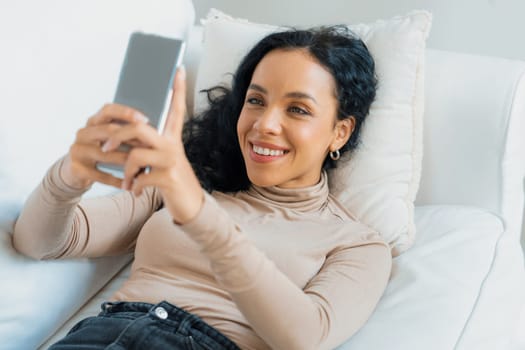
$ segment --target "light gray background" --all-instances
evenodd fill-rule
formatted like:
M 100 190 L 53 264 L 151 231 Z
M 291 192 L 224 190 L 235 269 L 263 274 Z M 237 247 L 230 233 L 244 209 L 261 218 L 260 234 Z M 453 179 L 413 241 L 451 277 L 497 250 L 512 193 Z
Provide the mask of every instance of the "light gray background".
M 433 24 L 427 47 L 447 50 L 525 60 L 525 0 L 360 0 L 250 0 L 193 0 L 196 11 L 196 20 L 203 18 L 212 6 L 235 17 L 241 17 L 255 22 L 299 26 L 322 24 L 368 22 L 381 18 L 386 19 L 393 16 L 403 14 L 413 9 L 426 9 L 433 13 Z

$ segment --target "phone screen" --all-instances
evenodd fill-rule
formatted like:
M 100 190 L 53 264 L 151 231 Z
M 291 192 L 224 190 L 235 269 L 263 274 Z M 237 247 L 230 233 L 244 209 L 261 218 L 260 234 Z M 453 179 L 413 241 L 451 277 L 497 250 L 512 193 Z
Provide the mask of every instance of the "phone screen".
M 177 67 L 181 64 L 186 43 L 182 40 L 139 32 L 135 32 L 130 36 L 115 95 L 113 101 L 137 109 L 149 118 L 149 123 L 162 134 L 165 125 L 172 93 L 172 84 Z M 121 166 L 113 164 L 100 163 L 96 166 L 103 171 L 108 172 L 117 177 L 123 178 L 123 170 Z M 125 144 L 121 150 L 130 149 Z
M 182 61 L 185 43 L 181 40 L 136 32 L 131 35 L 126 53 L 114 99 L 114 102 L 132 107 L 140 111 L 150 119 L 150 124 L 157 128 L 160 134 L 162 133 L 171 96 L 172 81 L 177 68 Z

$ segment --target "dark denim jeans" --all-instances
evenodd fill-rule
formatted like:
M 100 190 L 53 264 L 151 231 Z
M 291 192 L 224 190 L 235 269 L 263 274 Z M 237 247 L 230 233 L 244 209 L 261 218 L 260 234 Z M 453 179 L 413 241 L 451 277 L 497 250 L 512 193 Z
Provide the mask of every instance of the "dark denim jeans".
M 199 350 L 220 349 L 237 350 L 239 349 L 231 340 L 196 316 L 185 311 L 167 302 L 163 301 L 155 305 L 141 302 L 106 302 L 102 304 L 102 311 L 98 316 L 85 318 L 75 325 L 63 339 L 51 346 L 50 350 L 81 350 L 109 349 L 113 350 L 152 349 L 195 349 Z

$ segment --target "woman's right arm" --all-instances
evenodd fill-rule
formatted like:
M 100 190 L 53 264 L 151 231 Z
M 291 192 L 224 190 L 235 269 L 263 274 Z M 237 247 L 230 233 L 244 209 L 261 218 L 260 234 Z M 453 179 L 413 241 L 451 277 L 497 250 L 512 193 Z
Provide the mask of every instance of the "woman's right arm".
M 145 190 L 141 196 L 135 196 L 127 191 L 112 196 L 81 200 L 82 195 L 90 188 L 93 182 L 97 181 L 120 188 L 121 180 L 100 171 L 96 168 L 97 162 L 105 162 L 123 164 L 128 156 L 122 152 L 104 152 L 100 147 L 109 136 L 119 125 L 111 122 L 117 120 L 131 123 L 144 122 L 143 117 L 137 115 L 136 111 L 121 105 L 106 105 L 94 116 L 90 118 L 86 126 L 80 129 L 68 155 L 61 159 L 52 166 L 41 183 L 31 194 L 15 224 L 13 242 L 14 248 L 26 255 L 38 259 L 45 259 L 82 256 L 93 257 L 117 254 L 130 251 L 134 245 L 138 232 L 146 220 L 161 204 L 160 194 L 152 188 Z
M 53 259 L 71 257 L 96 257 L 114 255 L 129 252 L 133 249 L 138 233 L 145 222 L 159 206 L 161 201 L 158 191 L 152 188 L 146 189 L 141 196 L 135 197 L 132 193 L 125 191 L 110 196 L 81 200 L 81 196 L 85 190 L 78 190 L 67 185 L 60 177 L 60 169 L 65 159 L 61 159 L 51 167 L 41 183 L 32 193 L 29 197 L 15 224 L 13 236 L 13 245 L 19 252 L 36 259 Z

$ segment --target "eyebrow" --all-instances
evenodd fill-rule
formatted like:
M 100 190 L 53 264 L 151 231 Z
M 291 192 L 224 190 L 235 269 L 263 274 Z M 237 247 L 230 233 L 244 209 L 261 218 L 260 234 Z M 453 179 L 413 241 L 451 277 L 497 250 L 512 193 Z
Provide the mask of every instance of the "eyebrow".
M 314 103 L 318 104 L 315 98 L 312 96 L 306 93 L 298 91 L 293 91 L 295 92 L 290 92 L 285 95 L 285 97 L 297 98 L 304 99 L 309 99 L 313 101 Z M 266 94 L 269 92 L 265 88 L 257 84 L 250 84 L 248 88 L 249 89 L 250 89 L 258 91 L 262 93 Z

